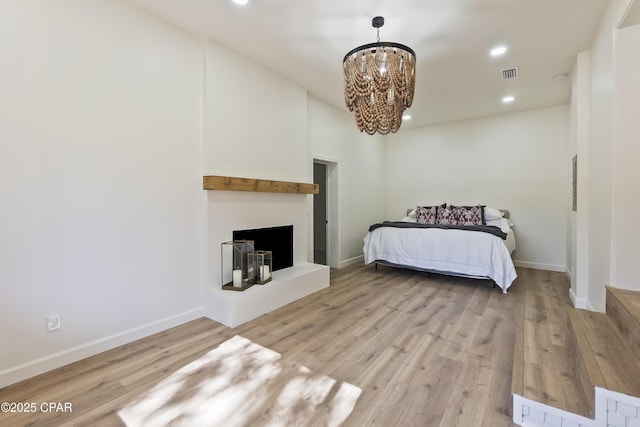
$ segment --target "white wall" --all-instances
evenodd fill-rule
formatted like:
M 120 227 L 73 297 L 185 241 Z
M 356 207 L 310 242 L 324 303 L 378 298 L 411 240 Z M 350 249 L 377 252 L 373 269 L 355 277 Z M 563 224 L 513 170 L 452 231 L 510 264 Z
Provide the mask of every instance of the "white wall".
M 612 258 L 611 285 L 618 287 L 640 291 L 640 280 L 638 280 L 638 254 L 640 254 L 640 224 L 638 220 L 640 211 L 640 199 L 638 195 L 638 182 L 640 182 L 640 171 L 638 167 L 638 159 L 640 159 L 640 124 L 637 119 L 640 108 L 640 46 L 640 24 L 618 31 L 615 38 L 614 67 L 613 143 L 613 159 L 612 172 L 613 176 L 612 217 Z
M 207 175 L 222 175 L 287 181 L 306 182 L 310 175 L 307 159 L 307 91 L 295 85 L 259 66 L 213 43 L 206 43 L 206 83 L 204 144 L 205 148 L 205 161 L 204 168 Z
M 482 204 L 510 210 L 517 241 L 514 259 L 519 266 L 565 271 L 566 266 L 567 224 L 567 212 L 570 208 L 570 160 L 568 156 L 568 106 L 559 106 L 475 120 L 463 121 L 424 128 L 401 131 L 387 141 L 387 215 L 389 219 L 402 217 L 406 209 L 421 204 L 451 203 L 456 204 Z
M 307 94 L 305 90 L 288 82 L 263 68 L 212 43 L 205 43 L 206 80 L 204 134 L 204 175 L 215 175 L 299 182 L 312 182 L 308 163 L 307 132 Z M 210 241 L 208 265 L 212 268 L 211 274 L 218 280 L 220 244 L 231 239 L 233 230 L 290 224 L 294 223 L 294 263 L 307 262 L 307 202 L 311 195 L 282 195 L 236 192 L 208 191 L 208 222 Z
M 0 387 L 26 377 L 202 315 L 202 240 L 200 151 L 201 51 L 196 41 L 118 1 L 44 0 L 12 0 L 0 2 L 0 180 L 1 186 L 0 231 Z M 45 315 L 61 313 L 62 330 L 45 334 Z
M 213 43 L 206 42 L 205 46 L 204 175 L 214 175 L 300 182 L 312 182 L 312 176 L 308 162 L 307 131 L 307 91 L 263 68 Z M 307 212 L 310 195 L 242 192 L 207 191 L 207 243 L 206 248 L 207 272 L 205 297 L 208 316 L 229 325 L 233 323 L 232 298 L 239 297 L 221 289 L 221 244 L 232 239 L 232 232 L 236 230 L 268 227 L 292 224 L 294 229 L 294 265 L 307 262 L 308 237 Z
M 0 67 L 2 71 L 0 107 L 0 181 L 3 185 L 0 230 L 0 341 L 10 344 L 0 352 L 0 386 L 7 384 L 203 315 L 212 306 L 210 288 L 219 285 L 220 242 L 230 239 L 232 229 L 292 223 L 296 229 L 294 263 L 307 262 L 309 196 L 202 191 L 202 174 L 213 174 L 308 182 L 312 181 L 310 139 L 317 154 L 334 157 L 344 171 L 340 186 L 342 208 L 340 248 L 345 257 L 361 256 L 363 234 L 370 223 L 382 219 L 384 208 L 384 139 L 358 134 L 349 114 L 313 101 L 315 112 L 309 114 L 306 91 L 265 70 L 210 43 L 193 39 L 119 1 L 62 0 L 54 4 L 43 0 L 4 1 L 0 6 Z M 62 329 L 54 334 L 44 334 L 45 315 L 61 313 Z M 380 192 L 367 192 L 370 184 Z M 325 122 L 333 115 L 337 122 Z
M 599 311 L 605 311 L 605 284 L 630 289 L 639 289 L 634 268 L 637 261 L 639 229 L 635 213 L 640 206 L 633 194 L 637 193 L 635 184 L 640 176 L 634 161 L 638 154 L 637 143 L 639 131 L 636 114 L 639 104 L 637 51 L 640 46 L 637 27 L 620 31 L 616 30 L 631 7 L 639 7 L 631 0 L 610 0 L 607 4 L 588 54 L 589 64 L 586 68 L 578 61 L 574 75 L 580 82 L 588 81 L 590 86 L 575 93 L 574 81 L 574 97 L 580 100 L 572 103 L 572 127 L 577 125 L 575 118 L 581 116 L 580 109 L 587 109 L 589 127 L 582 133 L 587 135 L 577 143 L 579 181 L 578 212 L 574 219 L 575 237 L 569 258 L 575 260 L 576 280 L 572 290 L 575 304 Z
M 571 284 L 570 296 L 575 306 L 579 308 L 591 308 L 588 301 L 589 287 L 589 156 L 590 100 L 589 52 L 581 52 L 577 56 L 572 75 L 572 93 L 571 102 L 569 158 L 577 157 L 577 210 L 569 213 L 569 237 L 567 257 L 568 261 L 567 270 Z
M 578 249 L 567 248 L 570 177 L 570 153 L 581 150 L 568 142 L 569 109 L 563 106 L 405 131 L 386 137 L 358 133 L 351 114 L 310 97 L 305 90 L 213 44 L 195 40 L 117 0 L 80 1 L 8 0 L 0 3 L 0 189 L 0 342 L 7 343 L 0 354 L 0 386 L 200 316 L 213 286 L 219 286 L 220 243 L 231 238 L 231 229 L 290 223 L 297 229 L 295 263 L 307 261 L 311 245 L 309 225 L 311 196 L 208 192 L 200 190 L 203 173 L 292 181 L 312 182 L 312 158 L 329 160 L 337 165 L 339 216 L 337 227 L 340 266 L 361 258 L 363 234 L 371 223 L 399 217 L 415 203 L 483 203 L 511 210 L 519 245 L 514 257 L 520 265 L 563 270 Z M 589 54 L 589 154 L 586 201 L 589 214 L 587 233 L 576 232 L 575 239 L 588 238 L 588 299 L 597 309 L 604 306 L 604 286 L 613 277 L 622 283 L 630 282 L 637 239 L 625 240 L 629 226 L 637 202 L 626 197 L 637 173 L 628 159 L 637 157 L 637 127 L 629 126 L 634 118 L 613 121 L 612 110 L 638 111 L 634 75 L 616 74 L 613 67 L 613 30 L 631 0 L 612 0 Z M 637 48 L 636 41 L 618 45 L 616 64 L 635 70 L 638 64 L 624 53 Z M 62 330 L 45 335 L 45 314 L 62 315 Z
M 359 132 L 356 126 L 354 117 L 347 109 L 341 110 L 326 104 L 314 97 L 310 96 L 308 105 L 309 115 L 309 143 L 310 159 L 319 158 L 337 163 L 339 186 L 339 239 L 340 263 L 343 264 L 363 259 L 363 239 L 370 225 L 385 219 L 385 181 L 386 177 L 385 138 L 379 135 L 370 135 Z
M 614 61 L 613 63 L 614 32 L 632 0 L 609 0 L 590 50 L 590 117 L 589 140 L 589 254 L 589 303 L 596 311 L 605 311 L 605 285 L 611 284 L 612 245 L 612 203 L 613 123 Z

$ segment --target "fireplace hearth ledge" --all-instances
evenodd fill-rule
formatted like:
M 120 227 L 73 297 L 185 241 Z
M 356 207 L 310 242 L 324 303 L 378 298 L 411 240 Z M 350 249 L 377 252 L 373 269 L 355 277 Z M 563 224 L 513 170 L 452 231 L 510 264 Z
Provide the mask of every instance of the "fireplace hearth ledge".
M 243 292 L 227 292 L 218 287 L 210 294 L 211 304 L 207 304 L 207 317 L 230 327 L 238 326 L 269 312 L 325 288 L 329 287 L 329 266 L 310 263 L 300 263 L 291 267 L 273 272 L 272 281 L 262 286 L 253 286 Z

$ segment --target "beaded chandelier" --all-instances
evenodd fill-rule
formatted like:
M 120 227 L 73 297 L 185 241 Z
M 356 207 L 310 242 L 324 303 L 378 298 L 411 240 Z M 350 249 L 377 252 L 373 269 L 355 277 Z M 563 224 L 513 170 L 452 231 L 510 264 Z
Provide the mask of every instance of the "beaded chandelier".
M 415 85 L 415 68 L 416 56 L 414 51 L 405 45 L 389 42 L 380 42 L 379 30 L 384 24 L 384 18 L 379 16 L 372 19 L 372 26 L 378 30 L 377 43 L 372 43 L 360 46 L 347 53 L 343 59 L 345 104 L 354 113 L 358 129 L 371 135 L 377 132 L 384 135 L 397 132 L 401 126 L 403 111 L 412 105 Z

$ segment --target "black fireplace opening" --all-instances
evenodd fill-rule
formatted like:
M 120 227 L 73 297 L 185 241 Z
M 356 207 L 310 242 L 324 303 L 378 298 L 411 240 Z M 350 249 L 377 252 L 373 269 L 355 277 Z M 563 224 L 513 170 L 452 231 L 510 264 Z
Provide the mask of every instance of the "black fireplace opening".
M 280 226 L 265 228 L 241 230 L 233 230 L 233 240 L 253 240 L 255 250 L 264 250 L 272 252 L 272 269 L 275 271 L 293 266 L 293 225 Z

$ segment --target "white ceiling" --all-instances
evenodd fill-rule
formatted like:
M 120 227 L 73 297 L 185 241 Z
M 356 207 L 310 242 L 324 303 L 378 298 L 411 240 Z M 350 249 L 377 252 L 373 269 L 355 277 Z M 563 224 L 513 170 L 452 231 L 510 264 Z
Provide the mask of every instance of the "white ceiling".
M 377 41 L 371 19 L 378 15 L 385 17 L 385 24 L 380 30 L 380 40 L 406 44 L 417 54 L 417 81 L 413 106 L 407 111 L 413 118 L 403 123 L 402 129 L 569 103 L 571 80 L 555 80 L 555 74 L 570 73 L 576 54 L 589 48 L 607 0 L 250 0 L 247 6 L 237 6 L 230 0 L 128 0 L 166 21 L 198 37 L 209 39 L 238 53 L 302 86 L 315 96 L 345 111 L 342 82 L 342 61 L 345 54 L 356 46 Z M 500 43 L 510 49 L 501 59 L 489 58 L 489 50 Z M 501 69 L 519 67 L 519 78 L 511 80 L 501 80 Z M 517 97 L 512 104 L 502 105 L 501 98 L 508 94 Z

